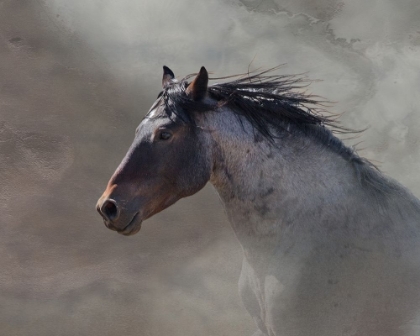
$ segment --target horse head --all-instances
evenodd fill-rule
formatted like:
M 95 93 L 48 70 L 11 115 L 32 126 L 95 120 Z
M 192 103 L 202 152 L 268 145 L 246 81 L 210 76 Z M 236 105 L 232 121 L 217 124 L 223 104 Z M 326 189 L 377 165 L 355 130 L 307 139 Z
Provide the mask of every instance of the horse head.
M 103 218 L 105 225 L 110 229 L 126 235 L 133 235 L 140 230 L 142 221 L 163 210 L 182 198 L 192 195 L 202 189 L 209 180 L 211 172 L 211 157 L 202 129 L 195 124 L 192 115 L 193 111 L 186 111 L 180 108 L 175 100 L 182 101 L 184 106 L 200 103 L 205 101 L 208 81 L 208 74 L 204 66 L 191 83 L 183 82 L 179 83 L 175 80 L 173 72 L 165 66 L 162 82 L 163 90 L 149 111 L 136 130 L 134 140 L 125 157 L 109 181 L 105 191 L 97 203 L 97 210 Z

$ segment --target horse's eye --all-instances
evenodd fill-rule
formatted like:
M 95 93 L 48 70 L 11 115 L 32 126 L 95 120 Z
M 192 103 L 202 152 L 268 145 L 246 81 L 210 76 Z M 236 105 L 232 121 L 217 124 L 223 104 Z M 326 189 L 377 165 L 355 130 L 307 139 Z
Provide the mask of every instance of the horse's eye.
M 159 136 L 159 139 L 162 140 L 168 140 L 172 135 L 171 133 L 166 131 L 162 131 Z

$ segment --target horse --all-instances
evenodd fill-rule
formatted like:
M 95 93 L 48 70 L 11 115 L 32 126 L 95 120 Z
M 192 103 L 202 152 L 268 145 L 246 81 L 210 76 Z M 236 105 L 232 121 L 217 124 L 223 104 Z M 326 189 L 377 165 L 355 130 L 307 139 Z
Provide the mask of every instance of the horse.
M 297 75 L 279 75 L 267 70 L 230 77 L 224 77 L 225 81 L 208 85 L 211 79 L 203 66 L 199 72 L 177 80 L 172 71 L 164 65 L 162 84 L 163 90 L 135 131 L 135 138 L 125 157 L 112 176 L 97 204 L 97 209 L 109 229 L 128 236 L 138 232 L 143 221 L 173 204 L 180 199 L 195 194 L 209 182 L 215 187 L 223 203 L 229 220 L 243 251 L 243 262 L 238 288 L 244 306 L 255 322 L 257 329 L 255 336 L 420 336 L 420 201 L 407 189 L 381 172 L 376 166 L 343 143 L 334 133 L 347 131 L 334 116 L 324 112 L 321 99 L 303 92 L 305 77 Z

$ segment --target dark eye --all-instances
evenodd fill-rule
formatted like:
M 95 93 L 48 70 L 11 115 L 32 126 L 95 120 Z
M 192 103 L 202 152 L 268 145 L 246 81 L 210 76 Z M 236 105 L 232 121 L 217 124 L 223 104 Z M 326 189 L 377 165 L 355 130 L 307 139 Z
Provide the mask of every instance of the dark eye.
M 170 132 L 166 131 L 161 131 L 159 135 L 159 139 L 162 140 L 167 140 L 173 135 Z

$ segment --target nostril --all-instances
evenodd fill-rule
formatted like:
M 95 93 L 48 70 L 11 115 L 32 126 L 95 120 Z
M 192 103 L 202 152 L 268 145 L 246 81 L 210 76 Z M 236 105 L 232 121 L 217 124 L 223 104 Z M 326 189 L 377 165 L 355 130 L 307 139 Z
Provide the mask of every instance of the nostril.
M 118 218 L 119 214 L 118 208 L 116 203 L 114 200 L 110 199 L 108 199 L 102 204 L 101 209 L 100 209 L 103 215 L 110 221 L 114 221 Z

